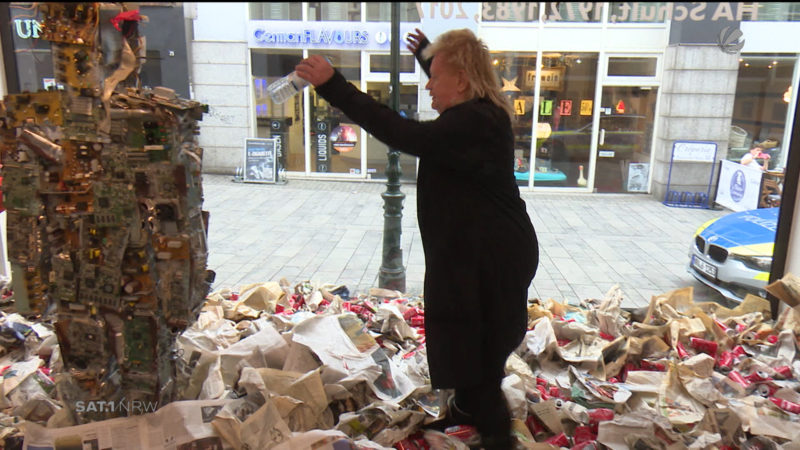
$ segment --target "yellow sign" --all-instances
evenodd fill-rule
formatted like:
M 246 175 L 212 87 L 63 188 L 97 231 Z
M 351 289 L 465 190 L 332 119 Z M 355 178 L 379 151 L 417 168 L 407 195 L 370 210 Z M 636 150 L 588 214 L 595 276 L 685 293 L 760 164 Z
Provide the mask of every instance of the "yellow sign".
M 580 107 L 580 115 L 592 115 L 592 109 L 593 101 L 591 100 L 581 100 Z
M 514 102 L 514 107 L 515 115 L 524 115 L 525 113 L 525 100 L 523 99 L 515 99 Z

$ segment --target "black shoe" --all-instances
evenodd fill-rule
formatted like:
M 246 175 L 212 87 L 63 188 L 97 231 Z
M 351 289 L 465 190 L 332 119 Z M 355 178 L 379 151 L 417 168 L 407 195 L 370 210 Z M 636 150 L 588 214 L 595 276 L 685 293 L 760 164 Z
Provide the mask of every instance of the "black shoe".
M 459 424 L 468 425 L 475 425 L 473 416 L 459 408 L 455 402 L 455 396 L 450 396 L 447 401 L 448 415 L 450 417 Z
M 455 403 L 454 396 L 450 396 L 446 402 L 447 407 L 445 417 L 441 419 L 424 426 L 426 428 L 442 432 L 449 427 L 460 425 L 475 425 L 472 415 L 469 414 L 461 410 Z

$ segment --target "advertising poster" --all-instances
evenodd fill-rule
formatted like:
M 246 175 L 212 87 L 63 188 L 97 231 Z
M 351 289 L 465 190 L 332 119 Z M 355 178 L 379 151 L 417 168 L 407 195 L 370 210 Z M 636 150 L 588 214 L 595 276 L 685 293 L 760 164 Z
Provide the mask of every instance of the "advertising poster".
M 277 178 L 276 151 L 277 144 L 275 139 L 249 138 L 245 140 L 245 168 L 243 181 L 248 182 L 275 183 Z
M 760 169 L 749 167 L 730 161 L 722 160 L 717 190 L 716 203 L 737 212 L 748 210 L 757 209 L 761 190 L 761 181 L 763 173 Z

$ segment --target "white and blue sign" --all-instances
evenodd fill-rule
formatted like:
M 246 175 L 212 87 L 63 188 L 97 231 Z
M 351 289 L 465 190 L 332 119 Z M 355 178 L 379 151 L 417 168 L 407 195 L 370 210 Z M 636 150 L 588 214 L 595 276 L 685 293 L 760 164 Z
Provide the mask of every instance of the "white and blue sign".
M 258 20 L 248 22 L 248 45 L 252 48 L 345 50 L 390 51 L 391 24 L 383 22 L 348 22 L 328 21 L 310 22 Z M 405 48 L 405 35 L 420 25 L 413 23 L 400 23 L 401 52 L 408 52 Z
M 275 183 L 277 180 L 277 139 L 247 138 L 245 141 L 245 147 L 244 160 L 245 164 L 243 182 Z
M 742 165 L 728 160 L 722 160 L 718 182 L 716 202 L 721 205 L 734 211 L 741 211 L 757 209 L 760 197 L 761 183 L 763 173 L 760 169 Z

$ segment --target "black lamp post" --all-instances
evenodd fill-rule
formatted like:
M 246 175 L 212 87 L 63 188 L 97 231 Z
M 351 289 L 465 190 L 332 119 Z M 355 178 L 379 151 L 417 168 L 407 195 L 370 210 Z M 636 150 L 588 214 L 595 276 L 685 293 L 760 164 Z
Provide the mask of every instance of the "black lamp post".
M 383 240 L 382 263 L 379 276 L 379 287 L 405 292 L 405 273 L 401 246 L 403 201 L 405 196 L 400 190 L 400 181 L 401 171 L 399 161 L 400 152 L 389 147 L 386 171 L 387 179 L 387 190 L 381 195 L 384 200 L 384 221 Z M 391 51 L 390 98 L 391 106 L 395 111 L 399 111 L 399 47 L 400 43 L 399 22 L 399 2 L 392 2 L 391 9 Z

